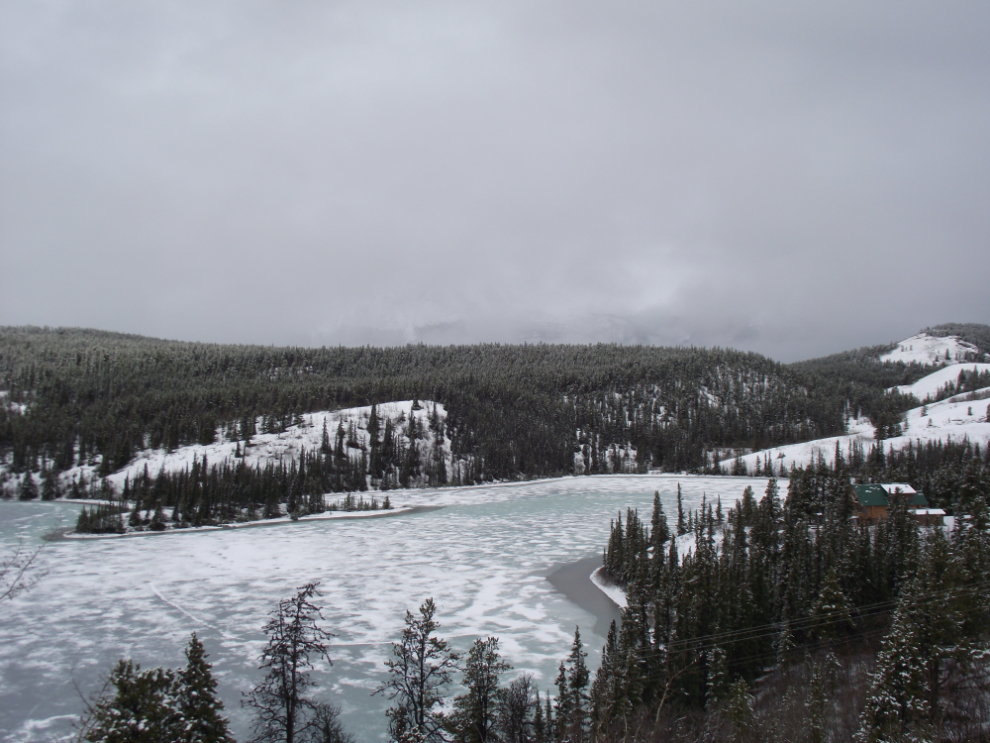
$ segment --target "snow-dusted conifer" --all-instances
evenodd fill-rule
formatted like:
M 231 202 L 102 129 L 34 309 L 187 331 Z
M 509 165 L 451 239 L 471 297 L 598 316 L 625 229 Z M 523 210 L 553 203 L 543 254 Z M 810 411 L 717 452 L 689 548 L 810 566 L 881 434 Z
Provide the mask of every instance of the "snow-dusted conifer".
M 931 710 L 927 697 L 925 669 L 919 632 L 903 600 L 899 605 L 889 633 L 885 638 L 877 660 L 877 665 L 856 738 L 859 743 L 876 743 L 889 740 L 899 740 L 923 728 Z M 917 587 L 909 586 L 905 590 Z
M 177 699 L 179 710 L 185 722 L 183 733 L 179 740 L 185 743 L 233 743 L 233 739 L 228 730 L 228 720 L 222 715 L 224 706 L 216 693 L 217 683 L 212 674 L 203 645 L 194 632 L 185 651 L 187 665 L 177 673 Z
M 500 676 L 512 667 L 503 661 L 498 651 L 498 638 L 488 637 L 474 642 L 465 661 L 463 682 L 467 692 L 454 699 L 455 711 L 451 721 L 459 743 L 494 743 L 498 737 L 497 729 L 499 712 L 505 697 L 505 690 L 500 687 Z
M 389 718 L 389 731 L 394 741 L 412 740 L 442 741 L 445 718 L 441 706 L 444 700 L 444 692 L 453 679 L 453 674 L 457 669 L 458 655 L 450 650 L 448 643 L 435 635 L 440 625 L 435 621 L 436 605 L 430 597 L 419 608 L 418 617 L 407 611 L 401 641 L 392 644 L 392 658 L 384 662 L 389 672 L 389 678 L 376 689 L 375 694 L 384 694 L 395 703 L 386 713 Z
M 261 657 L 261 668 L 267 670 L 264 679 L 245 696 L 242 705 L 255 711 L 254 734 L 252 741 L 258 743 L 293 742 L 297 735 L 306 734 L 313 725 L 313 713 L 318 703 L 307 695 L 307 690 L 315 685 L 309 675 L 314 663 L 321 659 L 331 662 L 329 656 L 329 640 L 335 636 L 319 627 L 318 620 L 323 618 L 319 607 L 312 603 L 312 598 L 320 596 L 317 583 L 310 583 L 300 587 L 294 597 L 280 601 L 263 629 L 269 641 Z
M 847 636 L 853 629 L 851 609 L 847 598 L 840 587 L 837 573 L 833 567 L 827 574 L 824 582 L 812 606 L 811 613 L 812 635 L 814 639 L 821 640 L 835 641 Z
M 159 668 L 141 671 L 140 666 L 129 660 L 120 660 L 109 675 L 105 689 L 111 692 L 100 697 L 90 709 L 81 726 L 81 739 L 90 743 L 159 743 L 163 741 L 180 741 L 185 725 L 178 703 L 175 675 L 171 670 Z

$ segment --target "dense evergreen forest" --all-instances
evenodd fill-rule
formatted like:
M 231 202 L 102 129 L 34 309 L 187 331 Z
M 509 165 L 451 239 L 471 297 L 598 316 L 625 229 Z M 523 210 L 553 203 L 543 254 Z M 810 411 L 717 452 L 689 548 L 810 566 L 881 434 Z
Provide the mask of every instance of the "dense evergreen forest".
M 949 490 L 956 514 L 953 529 L 920 528 L 903 501 L 893 501 L 889 518 L 874 526 L 855 523 L 849 464 L 841 460 L 794 473 L 784 500 L 772 479 L 759 503 L 749 488 L 740 503 L 723 514 L 719 504 L 705 503 L 699 512 L 685 515 L 679 508 L 671 530 L 658 497 L 648 525 L 632 509 L 614 522 L 604 556 L 604 574 L 628 592 L 620 627 L 613 625 L 600 667 L 587 697 L 588 716 L 581 735 L 590 740 L 860 741 L 985 740 L 990 718 L 990 676 L 986 666 L 990 644 L 990 609 L 985 600 L 990 568 L 990 455 L 981 456 L 978 447 L 964 446 L 943 458 L 933 471 L 954 471 L 958 487 Z M 893 462 L 874 460 L 865 467 L 882 480 L 928 469 L 922 453 Z
M 56 473 L 83 463 L 98 463 L 100 476 L 118 470 L 142 449 L 168 449 L 215 440 L 219 431 L 248 440 L 254 432 L 282 432 L 304 413 L 407 399 L 432 399 L 447 407 L 446 431 L 454 459 L 468 464 L 473 482 L 572 474 L 579 453 L 586 473 L 610 471 L 615 465 L 606 453 L 616 446 L 635 450 L 637 468 L 701 472 L 711 463 L 714 450 L 767 447 L 841 433 L 849 414 L 890 417 L 914 401 L 884 394 L 884 388 L 913 381 L 925 373 L 924 367 L 876 363 L 878 347 L 788 366 L 755 354 L 722 349 L 543 345 L 408 346 L 397 348 L 286 348 L 185 343 L 89 330 L 10 327 L 0 330 L 0 455 L 12 472 Z

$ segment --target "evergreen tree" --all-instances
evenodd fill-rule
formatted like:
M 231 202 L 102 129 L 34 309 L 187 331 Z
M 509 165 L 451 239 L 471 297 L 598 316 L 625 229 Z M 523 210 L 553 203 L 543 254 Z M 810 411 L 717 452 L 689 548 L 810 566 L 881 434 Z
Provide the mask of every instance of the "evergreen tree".
M 665 560 L 667 543 L 670 539 L 670 532 L 660 499 L 658 490 L 654 492 L 653 510 L 651 518 L 649 548 L 651 548 L 652 570 L 654 577 L 654 586 L 659 575 L 662 570 Z
M 556 683 L 558 690 L 557 706 L 555 711 L 557 740 L 567 740 L 571 743 L 579 743 L 587 739 L 590 713 L 590 698 L 589 693 L 590 675 L 585 662 L 587 654 L 583 648 L 579 628 L 576 628 L 571 650 L 566 663 L 561 662 Z
M 185 731 L 185 722 L 179 709 L 175 677 L 171 670 L 159 668 L 143 671 L 130 660 L 120 660 L 110 674 L 105 688 L 113 692 L 100 697 L 89 711 L 81 726 L 81 739 L 92 743 L 159 743 L 163 741 L 180 741 Z
M 751 707 L 752 701 L 747 684 L 741 679 L 735 682 L 729 689 L 725 713 L 731 733 L 731 740 L 741 743 L 755 739 L 756 731 L 756 721 Z
M 19 499 L 23 501 L 34 500 L 39 497 L 39 493 L 38 486 L 31 472 L 27 472 L 23 478 L 20 487 Z
M 42 500 L 49 501 L 59 498 L 62 494 L 61 486 L 57 472 L 52 468 L 48 468 L 44 473 L 42 482 L 41 493 Z
M 543 708 L 540 701 L 539 691 L 534 691 L 535 699 L 533 718 L 533 734 L 531 739 L 532 743 L 549 743 L 548 736 L 547 719 L 543 712 Z M 529 743 L 525 739 L 520 743 Z
M 677 485 L 677 522 L 676 535 L 681 536 L 689 532 L 686 524 L 682 502 L 681 486 L 679 482 Z
M 898 607 L 891 629 L 885 639 L 877 660 L 877 667 L 865 706 L 857 739 L 858 743 L 877 743 L 881 741 L 900 740 L 907 736 L 915 735 L 925 738 L 930 732 L 927 721 L 931 712 L 926 686 L 922 639 L 905 601 Z
M 747 486 L 744 490 L 741 501 L 738 513 L 740 526 L 748 526 L 752 525 L 756 511 L 756 502 L 754 498 L 754 492 L 751 486 Z
M 223 705 L 215 694 L 216 683 L 212 676 L 202 645 L 194 633 L 186 650 L 187 666 L 177 673 L 169 669 L 156 668 L 144 671 L 130 660 L 120 660 L 111 672 L 104 687 L 104 692 L 89 709 L 80 726 L 80 739 L 93 743 L 159 743 L 163 741 L 178 743 L 234 743 L 227 727 L 227 721 L 222 715 Z
M 217 682 L 213 677 L 202 642 L 194 632 L 185 651 L 187 665 L 177 674 L 178 688 L 177 700 L 179 710 L 185 722 L 184 730 L 179 740 L 185 743 L 233 743 L 233 739 L 228 730 L 228 720 L 222 715 L 224 706 L 216 693 Z
M 823 585 L 811 608 L 811 617 L 812 637 L 817 640 L 836 641 L 848 636 L 854 628 L 849 602 L 840 587 L 837 572 L 833 568 L 829 570 Z
M 500 676 L 512 667 L 502 660 L 498 650 L 498 639 L 494 637 L 474 641 L 465 662 L 463 683 L 467 690 L 465 694 L 456 697 L 454 701 L 455 710 L 451 723 L 457 741 L 464 743 L 492 743 L 498 739 L 498 714 L 505 701 L 505 690 L 499 686 Z
M 444 698 L 444 692 L 453 679 L 453 674 L 457 669 L 458 656 L 450 650 L 447 642 L 435 635 L 440 625 L 433 619 L 437 608 L 430 597 L 419 608 L 419 617 L 407 611 L 404 628 L 400 642 L 392 644 L 392 659 L 385 662 L 390 677 L 373 693 L 384 694 L 395 703 L 386 713 L 389 718 L 389 732 L 394 740 L 413 739 L 432 742 L 444 740 L 445 716 L 441 708 Z
M 554 701 L 553 714 L 551 715 L 548 708 L 548 719 L 554 719 L 551 728 L 553 732 L 553 740 L 557 743 L 565 741 L 568 735 L 568 725 L 573 716 L 573 700 L 568 683 L 567 668 L 562 660 L 558 668 L 558 674 L 554 683 L 557 689 L 557 696 Z
M 310 583 L 300 587 L 294 597 L 280 601 L 263 629 L 269 639 L 261 658 L 261 669 L 267 669 L 263 681 L 246 694 L 242 704 L 254 710 L 255 716 L 253 741 L 257 743 L 293 742 L 298 735 L 303 740 L 314 725 L 317 702 L 306 694 L 315 684 L 309 676 L 315 662 L 322 660 L 332 665 L 329 655 L 329 641 L 334 635 L 322 629 L 317 622 L 323 618 L 319 607 L 310 600 L 320 596 L 317 583 Z

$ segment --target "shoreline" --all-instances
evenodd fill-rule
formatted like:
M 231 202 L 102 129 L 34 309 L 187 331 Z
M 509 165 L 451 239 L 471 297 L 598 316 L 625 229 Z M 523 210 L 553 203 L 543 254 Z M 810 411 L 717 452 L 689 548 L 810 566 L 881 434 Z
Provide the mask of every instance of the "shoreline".
M 68 542 L 155 536 L 222 531 L 227 530 L 277 526 L 291 524 L 303 524 L 324 521 L 330 521 L 387 518 L 428 512 L 444 508 L 444 506 L 423 505 L 398 507 L 387 510 L 348 512 L 336 511 L 304 516 L 294 520 L 286 516 L 270 519 L 229 524 L 193 527 L 158 531 L 134 531 L 121 534 L 76 534 L 73 527 L 62 527 L 40 537 L 47 542 Z
M 592 630 L 602 637 L 607 637 L 610 625 L 613 619 L 618 626 L 621 620 L 621 609 L 612 599 L 593 582 L 592 573 L 601 567 L 602 555 L 596 554 L 573 562 L 555 565 L 545 578 L 553 587 L 570 601 L 594 616 L 596 621 Z

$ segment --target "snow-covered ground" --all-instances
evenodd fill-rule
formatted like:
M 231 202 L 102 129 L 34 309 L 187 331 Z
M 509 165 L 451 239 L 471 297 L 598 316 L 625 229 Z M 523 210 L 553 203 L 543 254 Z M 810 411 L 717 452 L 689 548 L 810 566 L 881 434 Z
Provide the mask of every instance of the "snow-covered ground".
M 139 452 L 126 467 L 106 477 L 120 491 L 127 477 L 133 481 L 146 470 L 152 478 L 161 471 L 178 472 L 191 467 L 194 461 L 207 461 L 211 467 L 227 461 L 241 461 L 235 456 L 240 452 L 246 465 L 252 467 L 297 461 L 303 449 L 310 452 L 320 449 L 325 425 L 331 448 L 335 444 L 339 426 L 343 425 L 347 437 L 353 425 L 354 442 L 367 450 L 369 437 L 366 429 L 371 411 L 370 406 L 303 414 L 301 424 L 289 427 L 282 433 L 258 433 L 251 437 L 249 445 L 245 446 L 244 441 L 224 437 L 222 429 L 217 431 L 217 441 L 206 445 L 187 445 L 171 451 L 160 449 L 146 449 Z M 413 410 L 414 400 L 381 403 L 376 410 L 382 432 L 389 419 L 397 433 L 404 435 L 411 415 L 417 419 L 421 436 L 419 445 L 426 450 L 433 446 L 433 434 L 428 421 L 434 410 L 441 421 L 446 420 L 446 410 L 442 404 L 431 401 L 419 401 L 419 410 Z M 66 488 L 74 480 L 93 481 L 99 468 L 95 462 L 67 469 L 59 477 Z M 445 436 L 441 443 L 449 473 L 451 471 L 450 440 Z M 261 418 L 257 422 L 260 431 Z M 402 440 L 408 446 L 408 438 Z
M 620 587 L 613 584 L 602 575 L 604 568 L 598 568 L 590 574 L 591 582 L 603 592 L 614 603 L 621 608 L 627 607 L 627 599 L 625 591 Z
M 935 398 L 939 390 L 943 388 L 949 383 L 956 383 L 962 371 L 980 374 L 990 371 L 990 363 L 967 363 L 965 364 L 956 364 L 944 367 L 910 385 L 903 385 L 891 388 L 904 394 L 912 394 L 923 402 L 929 398 Z
M 902 362 L 906 364 L 917 363 L 924 365 L 936 364 L 953 364 L 965 361 L 968 355 L 978 354 L 978 349 L 971 344 L 962 340 L 957 336 L 939 337 L 921 333 L 898 343 L 895 349 L 879 357 L 881 362 Z
M 885 439 L 884 444 L 887 449 L 899 450 L 907 447 L 909 443 L 926 443 L 931 440 L 961 442 L 965 437 L 984 448 L 990 440 L 990 424 L 987 417 L 990 400 L 990 387 L 973 393 L 960 394 L 942 401 L 920 406 L 905 413 L 901 436 Z M 848 422 L 846 435 L 819 439 L 803 443 L 771 448 L 744 455 L 740 458 L 752 473 L 758 461 L 762 464 L 768 457 L 777 473 L 782 465 L 789 469 L 791 465 L 806 466 L 820 457 L 829 463 L 833 463 L 837 442 L 846 459 L 854 446 L 861 446 L 865 454 L 875 442 L 873 426 L 868 419 L 862 418 Z M 944 381 L 938 384 L 944 372 L 949 372 L 949 378 L 956 379 L 960 368 L 983 367 L 990 368 L 989 364 L 967 365 L 937 371 L 914 384 L 921 390 L 944 385 Z M 734 458 L 720 461 L 727 470 L 733 466 Z M 982 399 L 968 400 L 971 395 Z
M 531 671 L 544 692 L 552 685 L 558 662 L 567 655 L 575 625 L 580 625 L 594 664 L 605 638 L 593 634 L 594 618 L 556 592 L 545 577 L 559 565 L 600 554 L 616 512 L 634 506 L 648 520 L 654 491 L 659 490 L 668 517 L 676 513 L 676 486 L 680 482 L 686 510 L 720 494 L 724 509 L 749 485 L 762 494 L 766 480 L 685 476 L 623 475 L 567 478 L 529 483 L 389 492 L 395 506 L 438 505 L 443 509 L 381 519 L 303 521 L 256 528 L 167 533 L 145 538 L 64 541 L 47 544 L 41 556 L 46 575 L 32 591 L 4 604 L 0 623 L 0 740 L 23 743 L 64 739 L 82 706 L 72 680 L 88 695 L 117 658 L 130 657 L 144 666 L 181 666 L 183 649 L 194 630 L 204 640 L 238 739 L 245 739 L 250 719 L 239 706 L 240 694 L 260 678 L 256 665 L 265 640 L 260 629 L 273 605 L 307 581 L 321 580 L 326 627 L 336 633 L 331 669 L 321 669 L 316 678 L 328 698 L 342 706 L 344 723 L 362 742 L 384 739 L 386 700 L 370 694 L 384 677 L 383 662 L 403 625 L 403 615 L 431 595 L 438 602 L 441 633 L 461 652 L 478 636 L 497 635 L 505 658 L 518 672 Z M 10 548 L 20 533 L 31 541 L 53 526 L 57 514 L 70 524 L 81 506 L 75 503 L 0 502 L 0 554 Z

